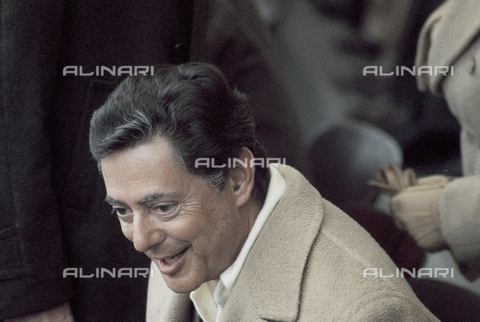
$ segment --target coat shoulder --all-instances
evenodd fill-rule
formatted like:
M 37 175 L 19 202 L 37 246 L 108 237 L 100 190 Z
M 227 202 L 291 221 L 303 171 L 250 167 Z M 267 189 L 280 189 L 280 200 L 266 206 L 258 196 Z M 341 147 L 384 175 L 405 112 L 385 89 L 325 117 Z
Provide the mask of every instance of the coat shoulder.
M 300 315 L 307 316 L 317 314 L 319 310 L 324 310 L 318 316 L 336 318 L 341 317 L 341 320 L 358 321 L 386 320 L 391 321 L 434 321 L 438 320 L 426 309 L 416 296 L 405 279 L 398 274 L 398 268 L 372 237 L 358 224 L 346 214 L 327 200 L 323 199 L 324 215 L 320 231 L 311 250 L 306 267 L 302 288 L 302 300 Z

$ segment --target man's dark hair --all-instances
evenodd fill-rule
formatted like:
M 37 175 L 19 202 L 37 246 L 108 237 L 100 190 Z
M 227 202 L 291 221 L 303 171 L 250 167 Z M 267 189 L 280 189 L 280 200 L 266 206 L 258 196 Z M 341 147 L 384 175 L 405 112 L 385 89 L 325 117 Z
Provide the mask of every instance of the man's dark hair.
M 256 138 L 254 121 L 246 96 L 231 88 L 221 71 L 212 65 L 201 63 L 188 63 L 157 70 L 154 76 L 137 75 L 126 78 L 110 95 L 104 105 L 94 112 L 91 122 L 90 133 L 90 149 L 101 170 L 101 160 L 108 154 L 149 141 L 157 135 L 168 139 L 172 146 L 176 160 L 187 172 L 204 177 L 220 192 L 224 189 L 225 180 L 229 172 L 228 166 L 221 168 L 203 166 L 195 167 L 195 160 L 202 158 L 213 159 L 216 165 L 228 164 L 228 160 L 239 157 L 242 147 L 250 148 L 255 158 L 266 158 L 265 150 Z M 257 166 L 255 173 L 255 185 L 253 191 L 253 198 L 262 203 L 268 190 L 269 174 L 265 161 L 265 166 Z

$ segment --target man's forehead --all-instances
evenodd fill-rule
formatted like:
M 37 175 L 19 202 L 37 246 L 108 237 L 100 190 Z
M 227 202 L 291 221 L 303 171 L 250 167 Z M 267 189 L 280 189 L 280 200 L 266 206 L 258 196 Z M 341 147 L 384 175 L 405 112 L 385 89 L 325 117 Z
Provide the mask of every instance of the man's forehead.
M 112 204 L 132 203 L 139 204 L 144 204 L 154 201 L 167 198 L 180 198 L 179 193 L 187 194 L 188 186 L 195 178 L 176 162 L 174 157 L 172 157 L 169 143 L 167 140 L 159 138 L 150 142 L 127 149 L 122 151 L 118 151 L 106 156 L 102 161 L 102 171 L 107 193 L 106 201 Z

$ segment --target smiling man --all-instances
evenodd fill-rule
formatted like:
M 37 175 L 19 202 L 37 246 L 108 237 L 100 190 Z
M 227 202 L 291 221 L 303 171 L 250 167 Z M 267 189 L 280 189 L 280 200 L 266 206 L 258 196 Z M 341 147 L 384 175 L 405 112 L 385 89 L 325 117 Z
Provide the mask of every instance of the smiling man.
M 175 158 L 169 140 L 156 136 L 150 142 L 106 156 L 102 161 L 102 169 L 108 195 L 106 199 L 112 206 L 114 211 L 119 217 L 123 232 L 127 238 L 133 242 L 136 249 L 150 257 L 162 273 L 169 288 L 176 292 L 190 292 L 200 287 L 203 282 L 215 279 L 235 260 L 247 238 L 260 208 L 256 202 L 249 198 L 253 185 L 253 168 L 234 169 L 225 189 L 220 192 L 200 176 L 190 174 L 175 163 Z M 240 157 L 252 158 L 251 152 L 245 148 L 241 153 Z
M 212 65 L 191 63 L 160 70 L 153 76 L 133 76 L 126 79 L 110 96 L 106 103 L 93 115 L 90 132 L 90 148 L 104 179 L 107 193 L 106 200 L 119 220 L 123 232 L 139 252 L 144 252 L 152 261 L 147 304 L 147 321 L 255 321 L 260 320 L 295 321 L 436 321 L 435 317 L 421 304 L 403 279 L 362 276 L 366 268 L 382 268 L 383 272 L 395 271 L 395 265 L 367 233 L 344 213 L 323 198 L 297 170 L 285 165 L 269 166 L 254 161 L 266 157 L 265 151 L 256 139 L 254 122 L 245 97 L 229 87 L 222 73 Z M 213 159 L 218 167 L 196 166 L 199 158 Z M 226 162 L 233 159 L 239 162 Z

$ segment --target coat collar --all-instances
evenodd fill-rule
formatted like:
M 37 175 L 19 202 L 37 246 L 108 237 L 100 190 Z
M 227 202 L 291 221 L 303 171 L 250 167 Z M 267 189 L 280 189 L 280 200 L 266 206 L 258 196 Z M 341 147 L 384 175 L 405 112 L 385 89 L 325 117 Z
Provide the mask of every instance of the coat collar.
M 222 320 L 229 321 L 260 321 L 264 320 L 287 321 L 294 321 L 298 318 L 301 292 L 301 285 L 310 250 L 319 232 L 324 213 L 322 199 L 317 192 L 297 170 L 287 166 L 280 166 L 278 169 L 288 184 L 286 190 L 254 244 L 223 311 Z M 160 316 L 165 316 L 165 321 L 176 322 L 191 321 L 191 304 L 188 294 L 177 294 L 170 291 L 165 284 L 157 269 L 152 267 L 155 273 L 154 278 L 150 277 L 148 306 L 146 310 L 154 313 L 147 313 L 147 321 L 158 321 Z
M 323 204 L 318 192 L 312 187 L 300 173 L 291 167 L 277 167 L 287 183 L 287 188 L 251 250 L 234 288 L 226 304 L 223 314 L 224 320 L 251 321 L 264 320 L 287 321 L 294 321 L 298 318 L 301 290 L 301 285 L 310 250 L 319 232 L 323 216 Z

